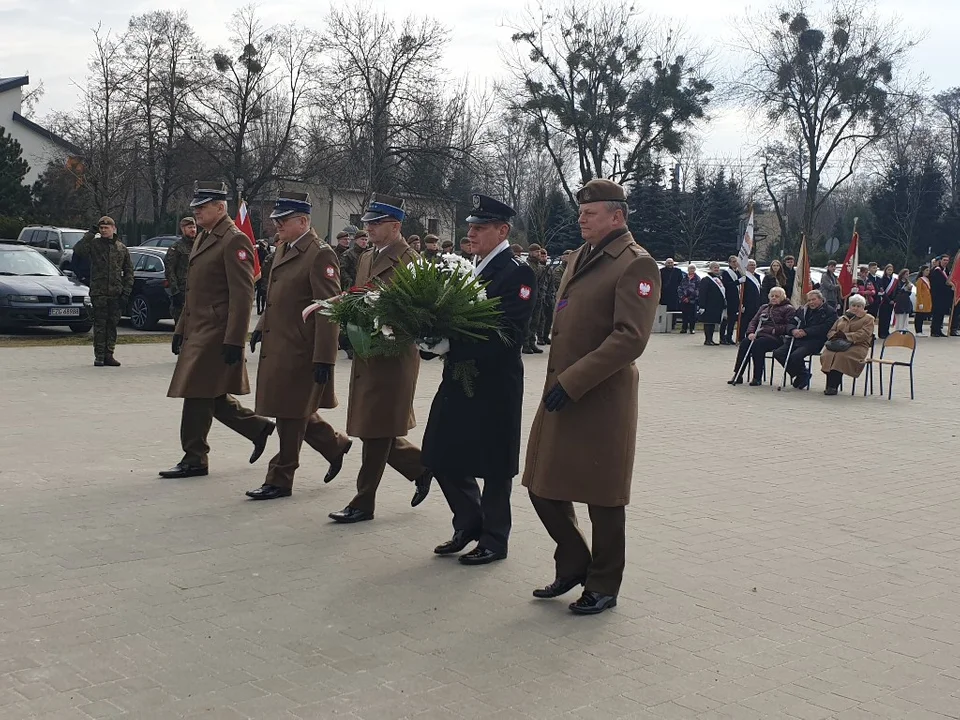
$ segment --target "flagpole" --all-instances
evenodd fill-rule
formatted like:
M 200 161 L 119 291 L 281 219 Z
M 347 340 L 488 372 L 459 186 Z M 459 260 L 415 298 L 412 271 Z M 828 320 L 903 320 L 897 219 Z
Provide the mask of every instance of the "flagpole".
M 743 307 L 745 291 L 746 273 L 746 267 L 744 262 L 738 262 L 739 267 L 738 270 L 743 277 L 744 283 L 741 284 L 739 290 L 739 305 L 737 322 L 736 327 L 736 331 L 738 342 L 741 340 L 741 328 L 743 313 Z M 753 218 L 754 210 L 754 205 L 751 201 L 748 207 L 748 219 Z M 740 246 L 742 249 L 743 237 L 740 238 Z M 746 226 L 743 234 L 746 235 Z M 739 256 L 739 248 L 738 249 Z
M 851 291 L 843 301 L 843 311 L 846 312 L 849 308 L 849 298 L 853 293 L 853 289 L 856 285 L 858 267 L 851 267 Z M 859 218 L 857 215 L 854 219 L 853 232 L 852 236 L 857 236 L 857 230 Z M 854 258 L 858 262 L 854 262 L 853 265 L 859 265 L 859 239 L 857 245 L 856 257 Z

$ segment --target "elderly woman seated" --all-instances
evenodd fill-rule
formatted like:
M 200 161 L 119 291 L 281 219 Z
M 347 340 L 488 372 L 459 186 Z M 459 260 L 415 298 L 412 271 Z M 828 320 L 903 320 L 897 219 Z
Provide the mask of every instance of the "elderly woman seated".
M 753 377 L 750 386 L 761 386 L 764 369 L 764 355 L 780 347 L 791 330 L 796 327 L 794 320 L 797 311 L 787 300 L 785 290 L 781 287 L 774 287 L 768 292 L 769 303 L 761 307 L 747 328 L 747 334 L 740 343 L 735 368 L 735 377 L 727 382 L 732 385 L 742 384 L 748 353 L 753 365 Z
M 836 395 L 843 375 L 858 378 L 865 367 L 864 363 L 874 339 L 875 319 L 866 310 L 867 302 L 864 296 L 856 294 L 849 298 L 848 305 L 849 309 L 837 320 L 827 335 L 828 339 L 821 356 L 821 370 L 827 376 L 824 394 L 829 396 Z

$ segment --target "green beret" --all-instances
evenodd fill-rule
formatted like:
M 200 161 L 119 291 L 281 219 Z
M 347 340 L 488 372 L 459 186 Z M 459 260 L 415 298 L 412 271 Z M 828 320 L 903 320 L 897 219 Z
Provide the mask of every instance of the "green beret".
M 591 180 L 578 191 L 577 196 L 578 203 L 583 204 L 597 202 L 626 202 L 626 192 L 622 186 L 610 180 L 600 178 Z

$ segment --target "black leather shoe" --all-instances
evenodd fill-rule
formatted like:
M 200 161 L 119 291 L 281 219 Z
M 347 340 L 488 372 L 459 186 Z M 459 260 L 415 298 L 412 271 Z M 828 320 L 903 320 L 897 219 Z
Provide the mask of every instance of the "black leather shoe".
M 591 591 L 584 591 L 580 598 L 574 603 L 569 604 L 569 608 L 574 614 L 583 615 L 594 615 L 616 606 L 617 602 L 617 596 L 605 595 Z
M 740 377 L 739 378 L 733 379 L 727 381 L 727 384 L 734 385 L 742 385 L 743 383 L 743 379 L 744 378 Z
M 433 477 L 431 471 L 425 471 L 415 482 L 416 488 L 415 493 L 411 501 L 411 507 L 416 507 L 424 501 L 429 493 Z
M 473 550 L 459 557 L 459 562 L 466 565 L 483 565 L 507 558 L 506 552 L 497 552 L 478 546 Z
M 254 449 L 248 462 L 253 465 L 262 455 L 265 449 L 269 437 L 274 431 L 276 427 L 275 423 L 269 421 L 267 426 L 261 433 L 253 443 L 254 445 Z
M 586 579 L 585 577 L 576 577 L 572 578 L 558 578 L 548 585 L 543 588 L 533 590 L 533 597 L 540 599 L 549 599 L 557 597 L 568 592 L 579 585 L 583 585 Z
M 342 468 L 344 457 L 352 449 L 352 441 L 349 441 L 340 456 L 330 464 L 330 466 L 324 477 L 323 482 L 328 483 L 332 481 L 338 475 Z
M 757 387 L 762 385 L 762 381 L 757 379 L 755 379 L 750 381 L 749 386 L 753 387 Z
M 549 346 L 552 344 L 550 338 L 546 338 L 543 340 L 543 344 L 547 346 Z
M 245 495 L 253 500 L 269 500 L 284 497 L 289 497 L 292 493 L 290 489 L 286 489 L 270 484 L 264 484 L 262 487 L 246 492 Z
M 353 523 L 372 520 L 374 516 L 372 513 L 347 506 L 347 507 L 340 511 L 333 512 L 328 515 L 329 518 L 339 523 Z
M 838 388 L 828 387 L 824 390 L 824 395 L 829 396 L 834 396 L 838 395 Z
M 205 466 L 195 466 L 185 465 L 181 463 L 168 470 L 158 472 L 159 476 L 165 478 L 177 479 L 202 476 L 208 475 L 208 468 Z
M 542 354 L 544 351 L 535 345 L 534 344 L 531 348 L 532 353 L 537 354 Z
M 522 348 L 522 354 L 532 354 L 535 352 L 527 346 L 526 346 Z
M 459 530 L 454 533 L 452 539 L 438 546 L 434 549 L 434 553 L 441 555 L 448 555 L 461 552 L 468 544 L 479 539 L 479 533 L 475 533 Z

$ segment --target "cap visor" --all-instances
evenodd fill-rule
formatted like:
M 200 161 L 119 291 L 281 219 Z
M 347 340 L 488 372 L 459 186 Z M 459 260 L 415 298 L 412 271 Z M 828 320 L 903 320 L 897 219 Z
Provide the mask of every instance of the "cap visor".
M 401 222 L 398 219 L 390 215 L 386 214 L 371 212 L 366 212 L 361 218 L 361 222 L 366 223 L 382 220 L 392 220 L 397 222 Z
M 509 220 L 502 218 L 471 215 L 464 220 L 468 224 L 487 224 L 496 222 L 509 223 Z
M 282 211 L 273 211 L 268 218 L 273 219 L 277 219 L 290 216 L 296 212 L 293 210 L 286 210 Z
M 206 197 L 208 198 L 196 198 L 191 201 L 189 207 L 197 207 L 213 201 L 215 198 Z

